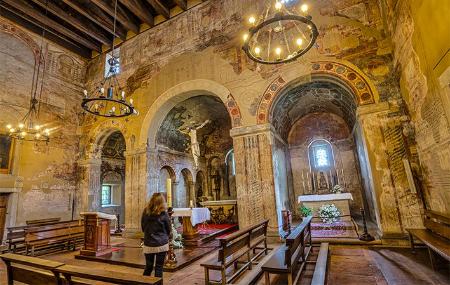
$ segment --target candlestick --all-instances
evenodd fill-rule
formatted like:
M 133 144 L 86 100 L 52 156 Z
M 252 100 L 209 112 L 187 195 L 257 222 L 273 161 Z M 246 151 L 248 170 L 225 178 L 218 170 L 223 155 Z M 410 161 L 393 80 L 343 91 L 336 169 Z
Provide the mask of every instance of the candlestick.
M 167 203 L 168 207 L 172 207 L 172 183 L 171 179 L 167 179 L 166 182 L 167 201 Z
M 190 200 L 190 205 L 189 203 L 190 207 L 190 208 L 194 208 L 194 205 L 192 200 Z

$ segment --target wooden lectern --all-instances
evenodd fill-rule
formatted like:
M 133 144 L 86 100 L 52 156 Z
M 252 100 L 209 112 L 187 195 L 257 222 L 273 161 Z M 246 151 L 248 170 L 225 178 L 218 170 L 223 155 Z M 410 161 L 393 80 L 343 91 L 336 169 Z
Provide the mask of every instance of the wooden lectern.
M 84 225 L 85 233 L 84 246 L 82 250 L 80 251 L 80 255 L 89 256 L 97 256 L 105 254 L 111 252 L 110 233 L 110 221 L 116 219 L 116 216 L 103 213 L 99 212 L 81 212 L 80 216 L 84 217 Z

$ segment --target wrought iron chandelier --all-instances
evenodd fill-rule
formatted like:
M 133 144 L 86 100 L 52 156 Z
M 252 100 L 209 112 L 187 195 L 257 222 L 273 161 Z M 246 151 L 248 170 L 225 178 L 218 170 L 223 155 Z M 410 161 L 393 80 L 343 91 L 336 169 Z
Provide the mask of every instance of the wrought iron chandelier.
M 43 27 L 41 37 L 41 42 L 39 52 L 39 57 L 35 59 L 31 90 L 30 103 L 28 111 L 19 123 L 15 127 L 12 123 L 6 126 L 9 132 L 9 136 L 18 140 L 40 142 L 49 142 L 50 131 L 51 130 L 37 123 L 39 118 L 40 104 L 40 100 L 44 84 L 45 70 L 45 61 L 43 57 L 43 39 L 46 30 Z M 47 8 L 48 0 L 46 1 L 46 15 L 47 13 Z M 40 83 L 39 81 L 39 77 L 41 77 Z
M 119 59 L 114 54 L 115 46 L 113 37 L 113 41 L 111 53 L 111 57 L 108 59 L 109 69 L 107 74 L 91 96 L 89 96 L 88 90 L 84 90 L 84 97 L 81 106 L 87 112 L 97 116 L 106 117 L 111 117 L 115 118 L 120 117 L 125 117 L 131 115 L 137 115 L 138 113 L 133 104 L 133 99 L 126 100 L 125 92 L 120 85 L 116 75 L 119 69 Z M 115 1 L 114 24 L 114 30 L 113 35 L 115 34 L 117 9 L 117 0 Z
M 318 36 L 318 32 L 317 28 L 308 12 L 308 5 L 304 3 L 299 3 L 295 0 L 277 0 L 269 2 L 264 11 L 260 16 L 249 16 L 248 21 L 250 27 L 247 33 L 243 37 L 244 42 L 243 49 L 250 59 L 256 62 L 264 64 L 277 64 L 291 62 L 308 52 L 314 44 Z M 300 12 L 296 11 L 300 8 Z

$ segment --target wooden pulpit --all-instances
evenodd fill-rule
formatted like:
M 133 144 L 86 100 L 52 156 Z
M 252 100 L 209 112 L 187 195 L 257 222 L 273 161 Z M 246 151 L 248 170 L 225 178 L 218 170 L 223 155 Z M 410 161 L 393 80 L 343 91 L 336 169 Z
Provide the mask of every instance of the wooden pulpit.
M 116 215 L 111 215 L 99 212 L 83 212 L 79 214 L 84 218 L 85 237 L 83 249 L 80 251 L 80 255 L 89 256 L 97 256 L 105 254 L 111 252 L 110 233 L 110 221 L 116 219 Z

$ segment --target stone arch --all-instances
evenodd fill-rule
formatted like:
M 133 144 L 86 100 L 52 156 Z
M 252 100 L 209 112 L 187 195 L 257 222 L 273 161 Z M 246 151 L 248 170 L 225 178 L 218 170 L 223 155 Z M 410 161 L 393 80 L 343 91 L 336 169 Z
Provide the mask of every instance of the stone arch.
M 171 166 L 167 165 L 163 165 L 165 166 L 160 167 L 160 170 L 164 169 L 167 170 L 170 176 L 170 179 L 173 181 L 171 182 L 176 182 L 177 180 L 176 174 L 174 170 Z
M 180 171 L 180 175 L 179 182 L 183 181 L 185 189 L 181 189 L 182 190 L 178 191 L 178 195 L 182 194 L 182 192 L 180 191 L 185 190 L 185 194 L 185 198 L 186 202 L 185 206 L 188 207 L 191 200 L 195 203 L 196 197 L 195 199 L 194 179 L 193 175 L 190 169 L 186 168 L 184 168 Z M 180 204 L 180 200 L 178 196 L 177 199 Z
M 19 39 L 27 44 L 30 48 L 33 53 L 35 61 L 35 63 L 39 63 L 39 59 L 43 60 L 43 58 L 39 56 L 41 55 L 40 48 L 39 46 L 28 33 L 19 28 L 14 25 L 3 19 L 1 23 L 0 24 L 0 31 L 7 33 Z
M 332 61 L 316 61 L 311 63 L 310 70 L 311 79 L 313 80 L 318 78 L 332 81 L 352 91 L 350 92 L 355 98 L 355 102 L 360 106 L 378 102 L 379 96 L 376 89 L 373 84 L 357 67 L 347 63 Z M 270 112 L 274 104 L 283 92 L 296 82 L 299 78 L 289 81 L 280 75 L 274 80 L 270 84 L 264 93 L 259 103 L 256 118 L 258 124 L 268 123 L 270 119 Z
M 91 157 L 89 156 L 94 156 L 98 155 L 97 152 L 101 150 L 101 148 L 104 144 L 108 137 L 113 133 L 117 131 L 121 132 L 121 133 L 125 139 L 126 150 L 131 150 L 132 144 L 133 144 L 134 136 L 127 136 L 127 132 L 124 123 L 120 121 L 116 120 L 105 120 L 89 132 L 87 139 L 88 144 L 86 147 L 86 156 Z
M 201 95 L 210 95 L 218 97 L 221 99 L 227 109 L 230 116 L 233 128 L 241 125 L 241 113 L 238 105 L 234 98 L 228 89 L 222 85 L 214 81 L 203 79 L 195 79 L 197 80 L 186 81 L 174 86 L 166 91 L 157 98 L 150 107 L 144 119 L 140 132 L 139 145 L 147 145 L 153 148 L 156 147 L 156 139 L 158 130 L 170 110 L 179 103 L 189 98 Z

